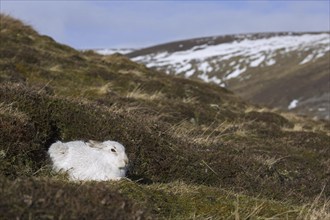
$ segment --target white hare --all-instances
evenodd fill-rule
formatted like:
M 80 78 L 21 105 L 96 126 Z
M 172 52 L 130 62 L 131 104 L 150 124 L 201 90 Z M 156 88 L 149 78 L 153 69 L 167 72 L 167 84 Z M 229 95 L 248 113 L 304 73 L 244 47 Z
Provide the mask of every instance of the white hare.
M 117 142 L 113 141 L 98 142 L 94 141 L 90 141 L 86 142 L 82 141 L 73 141 L 65 143 L 58 141 L 50 146 L 48 152 L 53 163 L 54 170 L 59 171 L 67 171 L 67 172 L 72 180 L 93 180 L 97 181 L 114 180 L 118 180 L 125 176 L 127 171 L 128 161 L 124 146 Z

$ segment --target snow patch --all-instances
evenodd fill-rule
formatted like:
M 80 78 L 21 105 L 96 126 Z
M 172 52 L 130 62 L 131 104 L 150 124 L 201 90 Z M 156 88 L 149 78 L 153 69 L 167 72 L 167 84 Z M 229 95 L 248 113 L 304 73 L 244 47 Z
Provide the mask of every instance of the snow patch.
M 214 69 L 213 68 L 212 65 L 211 67 L 209 63 L 205 61 L 206 62 L 201 63 L 198 67 L 198 71 L 199 70 L 205 73 L 210 72 Z
M 217 77 L 214 76 L 210 78 L 209 77 L 206 73 L 204 73 L 199 75 L 198 74 L 198 78 L 199 78 L 208 83 L 211 82 L 215 83 L 216 84 L 221 84 L 222 82 L 222 80 L 217 78 Z
M 250 63 L 250 67 L 257 67 L 265 60 L 265 56 L 263 54 L 262 56 L 255 60 Z
M 176 69 L 176 72 L 179 73 L 185 72 L 191 69 L 192 67 L 193 66 L 189 63 L 187 64 L 185 64 L 180 67 L 181 68 Z
M 269 66 L 273 65 L 277 62 L 276 61 L 275 59 L 270 59 L 266 61 L 266 65 Z
M 188 78 L 192 76 L 195 72 L 195 70 L 193 69 L 190 70 L 185 72 L 185 77 Z
M 252 36 L 244 35 L 237 35 L 235 41 L 216 45 L 207 45 L 205 40 L 201 40 L 202 44 L 186 50 L 171 53 L 167 52 L 156 53 L 147 55 L 139 56 L 132 59 L 133 61 L 147 64 L 147 67 L 155 67 L 174 70 L 172 72 L 185 72 L 186 78 L 191 76 L 197 71 L 204 73 L 199 77 L 207 82 L 210 78 L 204 76 L 213 71 L 221 71 L 221 66 L 228 65 L 233 67 L 233 71 L 224 79 L 229 79 L 237 77 L 245 71 L 248 66 L 252 67 L 269 66 L 276 64 L 276 57 L 280 54 L 287 56 L 289 52 L 300 52 L 307 55 L 299 64 L 303 64 L 317 59 L 324 56 L 330 49 L 330 33 L 322 33 L 320 34 L 307 34 L 297 35 L 275 36 L 266 36 L 263 38 L 253 39 Z M 190 63 L 194 63 L 193 68 Z M 212 63 L 216 60 L 216 64 Z
M 228 65 L 232 66 L 236 64 L 235 63 L 237 62 L 233 61 Z
M 94 51 L 99 54 L 104 55 L 109 55 L 117 53 L 123 54 L 127 54 L 134 51 L 134 49 L 130 49 L 125 48 L 121 49 L 95 49 Z
M 304 50 L 307 46 L 322 45 L 329 45 L 329 34 L 326 33 L 322 34 L 306 34 L 298 36 L 275 36 L 270 38 L 254 39 L 248 39 L 215 45 L 202 45 L 196 46 L 188 50 L 171 53 L 152 54 L 149 56 L 136 57 L 131 60 L 136 61 L 142 61 L 146 63 L 157 61 L 157 64 L 160 60 L 162 61 L 161 66 L 170 65 L 176 65 L 176 63 L 181 63 L 185 60 L 191 61 L 193 60 L 200 63 L 204 62 L 208 58 L 217 57 L 219 62 L 220 61 L 236 58 L 234 57 L 243 56 L 246 58 L 258 57 L 260 60 L 264 58 L 265 53 L 272 53 L 279 50 L 288 52 L 298 50 Z M 330 50 L 328 47 L 325 52 Z M 261 60 L 257 63 L 263 62 Z
M 313 59 L 314 55 L 315 54 L 310 54 L 306 57 L 305 58 L 305 59 L 298 64 L 304 64 L 311 61 Z
M 225 88 L 226 86 L 227 85 L 223 82 L 219 84 L 219 86 Z
M 236 78 L 237 77 L 241 74 L 246 71 L 247 68 L 246 67 L 242 69 L 237 68 L 231 73 L 226 76 L 225 79 L 228 80 L 232 78 Z
M 297 107 L 299 101 L 296 99 L 295 99 L 291 101 L 288 107 L 289 110 L 293 109 Z

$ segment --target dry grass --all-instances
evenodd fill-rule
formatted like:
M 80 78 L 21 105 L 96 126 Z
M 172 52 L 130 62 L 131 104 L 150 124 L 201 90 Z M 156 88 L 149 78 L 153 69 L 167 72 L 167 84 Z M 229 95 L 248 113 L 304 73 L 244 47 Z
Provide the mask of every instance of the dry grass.
M 321 220 L 330 219 L 330 202 L 329 200 L 325 202 L 324 201 L 323 205 L 318 204 L 316 205 L 312 204 L 309 208 L 303 209 L 302 213 L 299 217 L 298 219 L 309 220 Z M 306 215 L 305 213 L 306 211 Z
M 157 100 L 161 100 L 165 98 L 164 94 L 160 91 L 156 91 L 151 94 L 148 93 L 144 91 L 142 87 L 140 85 L 138 86 L 137 86 L 131 91 L 126 94 L 127 99 L 128 98 L 131 98 L 145 100 L 150 101 Z
M 314 201 L 309 204 L 303 206 L 300 211 L 298 216 L 297 219 L 304 220 L 325 220 L 330 219 L 330 200 L 329 196 L 323 195 L 323 191 L 326 186 L 325 185 L 322 191 L 314 200 Z
M 264 165 L 265 166 L 269 168 L 267 169 L 273 169 L 273 168 L 276 164 L 289 157 L 291 156 L 286 156 L 280 157 L 264 155 L 253 155 L 252 158 L 259 163 Z
M 310 132 L 323 132 L 327 134 L 328 135 L 330 135 L 329 129 L 325 127 L 330 125 L 328 121 L 321 122 L 323 121 L 315 120 L 311 119 L 311 118 L 300 116 L 296 114 L 290 112 L 286 112 L 278 109 L 273 109 L 262 107 L 264 108 L 258 108 L 254 106 L 249 106 L 245 109 L 245 113 L 256 112 L 266 112 L 264 113 L 270 112 L 281 115 L 281 116 L 285 118 L 289 121 L 292 122 L 293 126 L 291 127 L 283 127 L 282 130 L 284 131 L 301 132 L 299 131 Z
M 288 219 L 292 219 L 292 216 L 295 216 L 294 219 L 301 220 L 323 220 L 330 219 L 330 199 L 325 200 L 321 200 L 319 195 L 313 202 L 305 205 L 293 207 L 293 206 L 288 210 L 284 212 L 265 218 L 266 219 L 271 220 Z M 266 205 L 266 201 L 261 201 L 254 206 L 248 213 L 244 212 L 243 216 L 240 212 L 240 210 L 246 207 L 240 207 L 239 200 L 237 197 L 237 201 L 235 205 L 235 210 L 232 216 L 232 218 L 236 220 L 247 219 L 259 219 L 261 213 L 266 209 L 267 209 Z
M 226 190 L 219 188 L 209 187 L 198 185 L 193 185 L 185 183 L 181 181 L 177 181 L 169 184 L 153 184 L 145 187 L 150 190 L 155 190 L 159 192 L 165 192 L 168 196 L 172 195 L 174 197 L 179 196 L 186 204 L 186 209 L 180 210 L 183 212 L 188 212 L 183 216 L 179 215 L 175 217 L 171 216 L 165 219 L 233 219 L 237 220 L 250 219 L 267 219 L 271 220 L 284 219 L 301 219 L 305 220 L 310 219 L 328 219 L 325 217 L 328 217 L 325 205 L 321 206 L 312 204 L 301 206 L 293 206 L 286 202 L 273 201 L 260 198 L 252 198 L 243 194 L 238 194 L 230 190 Z M 274 212 L 271 210 L 277 210 L 278 213 L 274 214 L 268 214 Z M 318 218 L 313 218 L 314 215 Z
M 319 185 L 326 182 L 325 170 L 329 170 L 329 152 L 326 147 L 330 139 L 323 131 L 305 132 L 323 124 L 302 119 L 286 118 L 277 113 L 253 107 L 234 96 L 231 92 L 213 85 L 171 77 L 155 72 L 118 55 L 104 58 L 92 53 L 81 53 L 64 45 L 59 44 L 44 36 L 26 34 L 23 29 L 18 38 L 18 26 L 10 30 L 10 25 L 1 34 L 0 52 L 3 56 L 0 62 L 0 80 L 5 81 L 0 86 L 0 180 L 8 186 L 13 185 L 15 190 L 5 192 L 12 200 L 2 199 L 0 202 L 8 202 L 9 211 L 13 216 L 4 216 L 3 220 L 15 218 L 16 209 L 25 210 L 23 195 L 28 195 L 26 200 L 29 205 L 33 194 L 32 202 L 44 198 L 46 202 L 26 213 L 53 211 L 48 206 L 60 188 L 64 191 L 66 202 L 74 206 L 58 207 L 67 213 L 71 209 L 78 213 L 92 212 L 103 217 L 105 207 L 94 198 L 102 198 L 108 190 L 120 201 L 130 201 L 151 209 L 154 218 L 171 219 L 222 219 L 224 212 L 228 218 L 269 218 L 296 217 L 302 203 L 307 203 L 320 193 Z M 47 149 L 55 140 L 89 140 L 115 140 L 123 143 L 131 163 L 128 175 L 133 181 L 126 183 L 87 183 L 80 186 L 68 183 L 66 179 L 49 171 Z M 296 126 L 303 123 L 303 130 L 298 132 Z M 324 188 L 324 195 L 329 194 L 329 188 Z M 269 171 L 275 167 L 280 174 Z M 109 213 L 108 218 L 118 219 Z M 71 198 L 70 195 L 76 195 L 80 198 Z M 73 189 L 81 190 L 78 195 Z M 0 187 L 5 190 L 14 188 Z M 92 205 L 87 201 L 95 201 Z
M 15 103 L 10 103 L 8 104 L 3 102 L 1 103 L 0 104 L 0 115 L 7 116 L 16 117 L 14 118 L 18 119 L 23 122 L 28 120 L 29 118 L 25 113 L 20 111 L 16 108 L 14 107 Z
M 104 95 L 108 93 L 113 90 L 114 85 L 112 84 L 114 83 L 109 82 L 105 84 L 106 85 L 94 87 L 95 91 L 96 89 L 97 94 L 102 95 Z
M 193 144 L 204 145 L 208 146 L 222 141 L 222 138 L 227 136 L 246 137 L 249 135 L 245 127 L 249 122 L 239 121 L 233 122 L 225 121 L 219 124 L 214 123 L 209 125 L 210 126 L 196 125 L 193 121 L 189 121 L 183 120 L 183 121 L 172 126 L 170 128 L 168 131 L 174 136 L 179 138 L 183 138 L 189 140 L 189 142 Z
M 272 109 L 264 107 L 248 106 L 244 111 L 246 112 L 244 113 L 255 112 L 274 112 L 278 111 L 276 109 Z
M 9 15 L 5 14 L 1 14 L 0 24 L 1 26 L 1 33 L 6 33 L 14 29 L 14 30 L 18 30 L 22 32 L 23 33 L 27 33 L 33 35 L 37 34 L 37 32 L 33 30 L 33 28 L 29 25 L 23 24 L 20 20 L 14 19 Z M 33 37 L 32 35 L 31 38 Z
M 293 128 L 284 128 L 285 131 L 297 131 L 316 132 L 323 132 L 327 134 L 328 135 L 330 135 L 330 131 L 326 127 L 329 123 L 328 121 L 324 122 L 314 120 L 306 117 L 302 117 L 288 112 L 279 112 L 282 116 L 293 122 L 294 126 Z
M 196 97 L 190 97 L 186 98 L 183 98 L 182 102 L 186 104 L 197 104 L 198 102 L 198 98 Z

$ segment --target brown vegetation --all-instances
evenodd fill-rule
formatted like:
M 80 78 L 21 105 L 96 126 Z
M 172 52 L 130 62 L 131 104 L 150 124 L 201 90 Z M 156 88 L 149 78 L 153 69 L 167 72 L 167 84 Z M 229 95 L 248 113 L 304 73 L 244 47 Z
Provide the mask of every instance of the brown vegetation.
M 36 33 L 29 27 L 5 15 L 1 15 L 0 76 L 0 212 L 3 218 L 74 218 L 117 219 L 162 218 L 171 219 L 236 218 L 286 216 L 292 218 L 302 216 L 309 210 L 321 210 L 330 193 L 329 185 L 329 130 L 325 123 L 310 120 L 253 107 L 225 89 L 195 81 L 169 77 L 132 62 L 124 56 L 118 55 L 104 57 L 90 52 L 79 52 Z M 131 162 L 128 177 L 132 181 L 71 183 L 63 175 L 51 172 L 47 149 L 55 140 L 89 140 L 115 140 L 124 144 Z M 318 205 L 305 206 L 321 194 Z M 301 130 L 295 130 L 296 125 L 305 127 Z M 31 41 L 20 40 L 30 36 Z M 323 217 L 329 213 L 324 211 Z

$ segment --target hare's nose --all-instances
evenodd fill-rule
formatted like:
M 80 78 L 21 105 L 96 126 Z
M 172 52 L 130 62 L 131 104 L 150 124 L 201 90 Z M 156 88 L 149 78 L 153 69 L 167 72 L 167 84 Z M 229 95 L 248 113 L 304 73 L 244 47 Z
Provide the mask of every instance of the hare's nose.
M 128 159 L 124 159 L 125 166 L 126 165 L 128 164 Z

